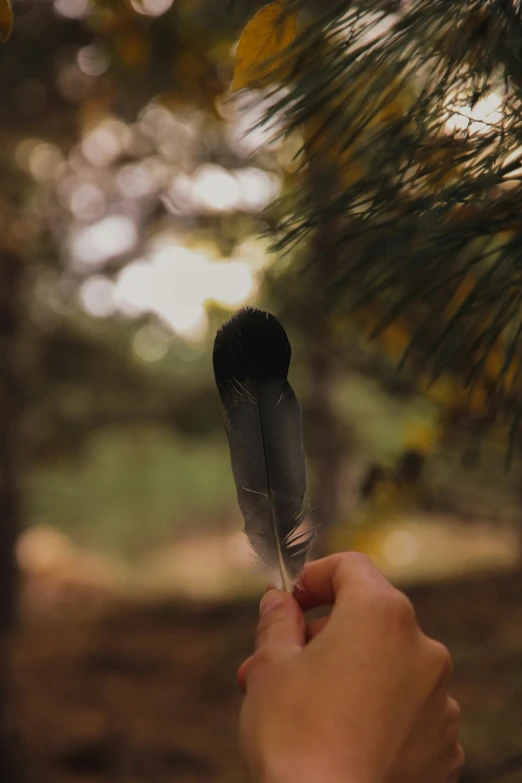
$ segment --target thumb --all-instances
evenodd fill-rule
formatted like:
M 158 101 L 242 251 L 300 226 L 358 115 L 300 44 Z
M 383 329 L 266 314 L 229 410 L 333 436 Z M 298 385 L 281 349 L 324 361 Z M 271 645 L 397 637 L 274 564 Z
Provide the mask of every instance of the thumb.
M 260 619 L 256 629 L 254 654 L 243 662 L 238 671 L 237 677 L 240 688 L 245 693 L 247 679 L 253 668 L 263 669 L 268 662 L 295 654 L 300 648 L 304 647 L 306 640 L 306 631 L 304 615 L 299 605 L 292 595 L 279 590 L 271 589 L 261 598 L 260 611 Z
M 256 629 L 255 646 L 256 651 L 269 646 L 288 647 L 294 650 L 305 645 L 305 621 L 302 611 L 294 597 L 290 594 L 280 590 L 270 589 L 262 598 L 260 604 L 260 618 Z
M 283 591 L 271 589 L 262 597 L 260 605 L 260 618 L 256 629 L 255 640 L 255 651 L 253 655 L 242 663 L 238 671 L 237 678 L 241 689 L 245 692 L 247 681 L 251 677 L 253 670 L 263 671 L 269 663 L 295 655 L 306 644 L 305 623 L 304 615 L 299 605 L 292 595 Z

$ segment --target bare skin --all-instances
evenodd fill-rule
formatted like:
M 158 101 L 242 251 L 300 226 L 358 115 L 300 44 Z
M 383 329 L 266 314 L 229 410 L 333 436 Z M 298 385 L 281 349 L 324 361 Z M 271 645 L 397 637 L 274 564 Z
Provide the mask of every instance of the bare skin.
M 448 649 L 421 633 L 410 601 L 387 581 L 366 556 L 347 552 L 308 564 L 294 596 L 273 589 L 262 598 L 254 653 L 238 670 L 238 681 L 245 694 L 239 725 L 240 746 L 254 783 L 456 783 L 465 758 L 458 740 L 460 708 L 447 692 L 452 668 Z M 302 611 L 319 606 L 333 606 L 329 617 L 307 624 Z

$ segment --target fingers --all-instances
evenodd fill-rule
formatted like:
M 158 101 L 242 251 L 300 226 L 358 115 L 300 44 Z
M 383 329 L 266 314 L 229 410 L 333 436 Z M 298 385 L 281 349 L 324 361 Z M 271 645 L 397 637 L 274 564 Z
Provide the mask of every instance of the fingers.
M 443 753 L 438 762 L 439 773 L 433 778 L 439 783 L 458 783 L 465 763 L 465 753 L 462 746 L 459 742 L 455 731 L 444 753 Z
M 334 605 L 339 598 L 366 583 L 369 587 L 382 589 L 390 586 L 383 574 L 374 566 L 369 558 L 361 553 L 351 552 L 345 552 L 332 555 L 307 564 L 297 586 L 294 591 L 294 596 L 303 611 L 322 606 Z
M 452 746 L 447 748 L 445 752 L 431 765 L 429 773 L 424 778 L 425 783 L 458 783 L 465 763 L 465 755 L 462 747 L 459 743 L 455 742 Z
M 460 706 L 456 700 L 448 695 L 446 703 L 446 712 L 448 739 L 447 766 L 447 783 L 457 783 L 465 763 L 465 754 L 462 746 L 459 742 L 459 734 L 461 714 Z
M 437 703 L 440 699 L 440 707 L 435 708 L 436 721 L 431 710 L 431 720 L 429 726 L 418 725 L 418 731 L 434 750 L 438 749 L 439 753 L 434 760 L 431 776 L 428 776 L 427 783 L 457 783 L 465 761 L 465 755 L 459 740 L 459 736 L 461 712 L 458 702 L 446 693 L 437 696 Z
M 256 631 L 256 651 L 263 647 L 277 645 L 289 645 L 295 650 L 296 646 L 300 647 L 317 636 L 327 625 L 329 616 L 311 622 L 305 626 L 302 611 L 318 607 L 339 604 L 340 596 L 362 589 L 373 594 L 380 591 L 395 591 L 383 575 L 366 556 L 353 552 L 336 554 L 308 564 L 305 569 L 292 597 L 281 591 L 268 588 L 261 602 L 261 610 L 266 609 L 272 602 L 279 602 L 279 606 L 272 607 L 266 618 L 262 616 Z M 239 686 L 244 693 L 252 656 L 240 666 L 237 676 Z
M 452 780 L 458 781 L 464 766 L 466 758 L 464 749 L 460 743 L 458 742 L 452 755 L 452 770 L 450 774 Z
M 335 597 L 340 587 L 338 571 L 340 562 L 340 555 L 336 554 L 307 564 L 294 590 L 294 595 L 302 610 L 305 611 L 314 607 L 333 605 Z
M 460 724 L 461 715 L 461 711 L 460 706 L 456 700 L 450 696 L 448 696 L 447 701 L 447 708 L 450 718 L 451 722 L 458 727 Z
M 419 638 L 419 642 L 423 649 L 425 659 L 429 664 L 429 670 L 433 679 L 432 686 L 435 692 L 441 694 L 447 693 L 453 670 L 453 664 L 450 652 L 445 645 L 421 633 Z M 454 702 L 455 706 L 458 703 Z
M 238 685 L 243 694 L 246 692 L 246 682 L 248 671 L 249 666 L 253 656 L 249 656 L 239 667 L 236 676 Z
M 311 621 L 306 624 L 306 642 L 308 642 L 315 638 L 323 629 L 327 624 L 329 620 L 329 616 L 325 616 Z
M 328 622 L 329 618 L 328 616 L 308 622 L 305 627 L 305 641 L 309 642 L 319 634 Z M 237 680 L 239 687 L 244 694 L 246 690 L 246 680 L 249 666 L 253 656 L 246 658 L 239 667 L 237 673 Z

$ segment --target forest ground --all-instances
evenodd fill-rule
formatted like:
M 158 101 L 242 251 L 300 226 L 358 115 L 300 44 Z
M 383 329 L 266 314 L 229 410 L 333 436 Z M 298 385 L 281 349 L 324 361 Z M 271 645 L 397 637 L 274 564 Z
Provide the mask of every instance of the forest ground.
M 118 603 L 82 617 L 28 623 L 18 634 L 13 649 L 11 677 L 13 740 L 19 752 L 26 783 L 246 783 L 245 770 L 236 748 L 235 735 L 240 698 L 235 679 L 236 667 L 250 651 L 258 603 L 247 600 L 227 603 L 171 602 Z M 453 690 L 463 709 L 462 740 L 471 768 L 477 768 L 522 750 L 522 572 L 470 577 L 408 589 L 423 629 L 449 646 L 455 665 Z M 522 782 L 522 771 L 504 780 Z

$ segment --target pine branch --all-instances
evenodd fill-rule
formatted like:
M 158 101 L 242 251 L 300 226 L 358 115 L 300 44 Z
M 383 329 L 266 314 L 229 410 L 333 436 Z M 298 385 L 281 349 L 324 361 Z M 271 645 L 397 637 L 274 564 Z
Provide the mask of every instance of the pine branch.
M 304 132 L 303 167 L 314 167 L 313 187 L 306 187 L 306 177 L 299 179 L 299 188 L 275 207 L 278 218 L 277 250 L 288 250 L 308 240 L 328 224 L 337 226 L 329 244 L 337 261 L 326 266 L 321 258 L 311 258 L 305 273 L 317 280 L 318 270 L 333 312 L 344 313 L 371 306 L 376 313 L 375 334 L 400 317 L 409 319 L 414 334 L 406 360 L 416 356 L 435 378 L 446 372 L 459 373 L 470 388 L 487 376 L 492 392 L 488 417 L 507 416 L 513 424 L 522 408 L 522 390 L 518 382 L 518 350 L 522 309 L 522 155 L 522 7 L 509 0 L 416 0 L 401 11 L 377 0 L 336 3 L 321 14 L 313 0 L 304 0 L 298 5 L 316 18 L 301 34 L 294 48 L 294 68 L 283 93 L 275 91 L 267 121 L 280 120 L 287 135 L 299 128 Z M 491 356 L 502 354 L 496 376 L 491 379 Z M 492 116 L 476 116 L 477 107 L 486 109 L 490 100 Z

